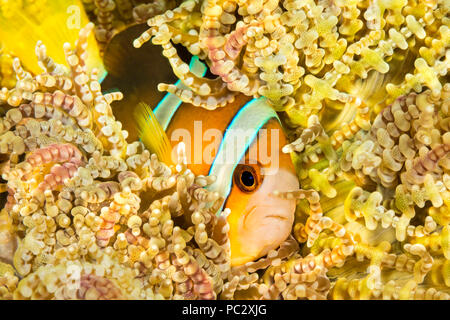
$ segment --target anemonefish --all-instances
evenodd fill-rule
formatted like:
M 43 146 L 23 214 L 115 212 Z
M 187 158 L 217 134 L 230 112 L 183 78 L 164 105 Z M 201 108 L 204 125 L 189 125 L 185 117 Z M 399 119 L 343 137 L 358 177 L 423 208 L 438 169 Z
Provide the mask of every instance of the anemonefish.
M 169 140 L 172 148 L 182 141 L 188 146 L 188 168 L 198 175 L 215 175 L 215 183 L 206 187 L 211 191 L 217 192 L 225 199 L 222 208 L 228 208 L 232 212 L 228 215 L 231 262 L 233 266 L 241 265 L 266 255 L 270 250 L 275 249 L 289 236 L 293 224 L 296 205 L 295 200 L 280 199 L 272 195 L 274 190 L 286 191 L 299 189 L 299 183 L 290 156 L 280 151 L 287 142 L 277 114 L 267 103 L 265 98 L 252 99 L 242 94 L 238 95 L 235 100 L 224 107 L 213 110 L 208 110 L 185 103 L 170 93 L 152 110 L 143 104 L 138 112 L 137 120 L 141 139 L 146 146 L 158 146 L 158 140 Z M 192 72 L 198 76 L 204 75 L 206 67 L 197 57 L 193 57 L 190 66 Z M 175 85 L 185 89 L 184 84 L 179 81 Z M 159 124 L 163 130 L 155 129 L 155 124 Z
M 134 140 L 139 136 L 148 149 L 162 155 L 157 148 L 163 140 L 172 148 L 182 141 L 187 145 L 190 159 L 188 167 L 196 175 L 215 175 L 217 180 L 206 188 L 217 193 L 224 199 L 222 208 L 228 208 L 232 212 L 228 215 L 231 263 L 236 266 L 258 259 L 277 247 L 289 236 L 293 225 L 296 201 L 278 198 L 272 195 L 273 191 L 288 191 L 298 189 L 299 183 L 289 154 L 282 153 L 281 149 L 287 142 L 276 113 L 267 103 L 264 97 L 253 99 L 241 94 L 224 107 L 213 110 L 207 110 L 185 103 L 172 94 L 163 95 L 155 89 L 159 82 L 169 82 L 175 79 L 169 65 L 161 53 L 161 48 L 148 43 L 138 50 L 132 47 L 132 41 L 145 29 L 146 25 L 137 25 L 126 29 L 115 36 L 104 50 L 103 58 L 94 37 L 90 36 L 87 51 L 87 69 L 98 68 L 104 90 L 119 90 L 124 93 L 124 99 L 112 106 L 115 115 L 129 133 L 129 139 Z M 46 45 L 48 56 L 58 63 L 64 64 L 63 42 L 75 43 L 79 30 L 89 22 L 80 0 L 50 1 L 34 15 L 14 1 L 8 2 L 10 8 L 2 4 L 0 16 L 0 41 L 4 48 L 20 58 L 25 68 L 35 74 L 42 73 L 32 52 L 38 40 Z M 208 68 L 194 56 L 190 65 L 191 71 L 201 78 Z M 136 104 L 138 117 L 133 117 L 133 109 Z M 175 84 L 183 88 L 183 84 L 179 81 Z

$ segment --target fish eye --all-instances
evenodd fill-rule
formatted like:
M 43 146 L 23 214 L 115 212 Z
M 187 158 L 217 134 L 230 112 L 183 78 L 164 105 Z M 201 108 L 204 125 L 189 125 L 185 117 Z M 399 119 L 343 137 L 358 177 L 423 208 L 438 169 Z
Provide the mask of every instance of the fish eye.
M 260 177 L 257 172 L 253 166 L 245 165 L 238 165 L 235 170 L 234 179 L 236 184 L 240 190 L 247 193 L 255 191 L 261 182 Z

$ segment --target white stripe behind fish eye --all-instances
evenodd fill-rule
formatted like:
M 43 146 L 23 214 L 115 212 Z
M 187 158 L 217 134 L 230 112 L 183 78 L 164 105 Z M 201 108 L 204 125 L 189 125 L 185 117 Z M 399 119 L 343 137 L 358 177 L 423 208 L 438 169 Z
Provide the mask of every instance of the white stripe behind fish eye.
M 158 104 L 153 111 L 158 121 L 162 127 L 164 131 L 166 131 L 175 113 L 183 102 L 175 94 L 167 93 L 164 97 Z M 198 77 L 202 77 L 207 73 L 207 68 L 204 63 L 201 62 L 197 56 L 193 56 L 190 63 L 189 67 L 191 72 Z M 185 90 L 190 90 L 187 86 L 183 84 L 181 80 L 179 80 L 174 84 L 179 88 Z
M 232 182 L 233 173 L 238 163 L 242 160 L 250 145 L 256 137 L 259 131 L 270 119 L 275 118 L 279 120 L 277 115 L 273 108 L 268 105 L 266 98 L 262 97 L 250 101 L 237 113 L 226 130 L 213 163 L 208 174 L 216 176 L 216 181 L 212 184 L 206 187 L 209 191 L 217 192 L 226 199 L 230 193 Z M 223 209 L 221 208 L 218 213 Z

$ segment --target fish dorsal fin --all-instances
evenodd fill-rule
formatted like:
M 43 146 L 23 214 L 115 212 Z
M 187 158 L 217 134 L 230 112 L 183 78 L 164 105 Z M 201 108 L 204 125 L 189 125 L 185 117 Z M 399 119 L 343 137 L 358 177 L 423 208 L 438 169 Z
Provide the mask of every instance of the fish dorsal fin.
M 156 118 L 151 108 L 147 104 L 140 102 L 134 112 L 134 117 L 136 120 L 140 139 L 148 150 L 152 153 L 155 153 L 160 161 L 164 162 L 168 165 L 173 164 L 171 157 L 171 145 L 169 139 Z
M 168 92 L 156 107 L 154 108 L 154 114 L 165 131 L 168 127 L 173 116 L 179 107 L 182 103 L 182 100 L 175 95 Z M 198 77 L 203 77 L 207 71 L 207 67 L 200 60 L 197 56 L 192 56 L 189 66 L 191 72 Z M 184 85 L 180 79 L 175 84 L 178 88 L 186 90 L 189 89 L 186 85 Z
M 89 20 L 84 10 L 83 3 L 79 0 L 48 0 L 45 4 L 38 7 L 34 4 L 28 4 L 22 1 L 5 0 L 0 6 L 0 41 L 5 51 L 19 58 L 26 69 L 34 74 L 39 74 L 43 71 L 38 66 L 36 55 L 34 54 L 36 43 L 40 40 L 46 47 L 47 55 L 59 64 L 65 64 L 65 57 L 63 47 L 64 43 L 68 42 L 73 45 L 78 38 L 80 30 L 88 24 Z M 88 54 L 86 62 L 88 70 L 96 67 L 99 71 L 99 78 L 102 79 L 106 74 L 100 55 L 99 48 L 92 32 L 88 39 Z

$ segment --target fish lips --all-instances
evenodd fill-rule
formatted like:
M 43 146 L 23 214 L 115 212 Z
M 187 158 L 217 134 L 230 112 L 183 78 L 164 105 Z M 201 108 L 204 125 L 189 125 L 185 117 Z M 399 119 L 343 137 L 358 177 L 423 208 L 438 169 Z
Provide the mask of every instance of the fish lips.
M 290 234 L 294 220 L 295 201 L 289 201 L 285 200 L 285 204 L 281 206 L 279 204 L 269 205 L 255 205 L 245 212 L 241 221 L 240 230 L 240 239 L 235 240 L 240 242 L 242 247 L 242 251 L 255 259 L 266 255 L 269 251 L 277 248 Z

